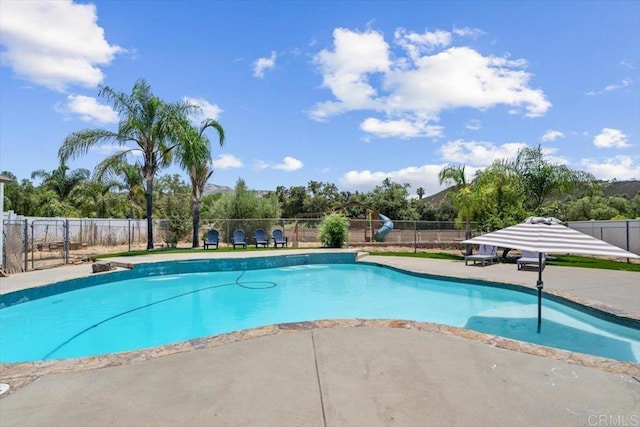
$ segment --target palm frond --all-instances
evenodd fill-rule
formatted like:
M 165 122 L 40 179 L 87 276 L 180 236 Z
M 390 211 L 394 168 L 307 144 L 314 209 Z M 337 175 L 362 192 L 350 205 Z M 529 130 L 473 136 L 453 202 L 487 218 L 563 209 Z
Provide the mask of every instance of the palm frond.
M 64 141 L 58 152 L 58 156 L 61 163 L 65 163 L 69 159 L 74 159 L 82 155 L 86 154 L 91 147 L 104 143 L 114 142 L 121 145 L 125 143 L 118 140 L 118 134 L 108 130 L 100 129 L 86 129 L 70 134 Z
M 138 149 L 127 149 L 107 157 L 94 168 L 94 179 L 104 183 L 105 180 L 110 180 L 121 173 L 121 171 L 127 163 L 127 156 L 134 151 L 138 151 Z

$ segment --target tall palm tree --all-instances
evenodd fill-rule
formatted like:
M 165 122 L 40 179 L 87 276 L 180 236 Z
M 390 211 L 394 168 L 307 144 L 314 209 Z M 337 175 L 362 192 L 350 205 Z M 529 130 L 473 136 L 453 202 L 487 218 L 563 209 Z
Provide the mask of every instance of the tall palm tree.
M 197 108 L 187 103 L 167 103 L 153 95 L 149 84 L 141 78 L 134 85 L 130 94 L 117 91 L 108 86 L 100 86 L 99 96 L 107 101 L 118 114 L 120 119 L 117 132 L 104 129 L 86 129 L 71 134 L 64 141 L 57 155 L 63 161 L 86 154 L 91 147 L 102 144 L 118 144 L 124 149 L 106 158 L 103 163 L 108 164 L 123 160 L 132 152 L 139 151 L 142 155 L 142 172 L 146 185 L 147 249 L 153 249 L 153 228 L 152 215 L 154 178 L 159 170 L 171 164 L 173 151 L 177 144 L 180 124 L 189 112 Z
M 205 119 L 198 129 L 188 122 L 184 120 L 180 139 L 181 143 L 177 150 L 177 155 L 179 164 L 188 174 L 190 179 L 192 190 L 192 214 L 193 226 L 192 247 L 199 247 L 199 233 L 200 213 L 204 188 L 208 180 L 213 173 L 211 162 L 211 151 L 210 142 L 208 138 L 204 133 L 206 129 L 213 128 L 217 131 L 219 139 L 220 146 L 224 145 L 225 135 L 224 130 L 218 122 L 212 119 Z

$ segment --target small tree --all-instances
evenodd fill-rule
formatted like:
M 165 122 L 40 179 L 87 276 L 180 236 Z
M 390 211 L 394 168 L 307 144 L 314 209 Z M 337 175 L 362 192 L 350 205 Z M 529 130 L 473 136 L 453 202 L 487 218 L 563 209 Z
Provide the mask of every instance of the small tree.
M 318 237 L 324 247 L 335 248 L 341 248 L 346 241 L 348 229 L 348 219 L 343 214 L 333 213 L 324 217 L 319 227 Z

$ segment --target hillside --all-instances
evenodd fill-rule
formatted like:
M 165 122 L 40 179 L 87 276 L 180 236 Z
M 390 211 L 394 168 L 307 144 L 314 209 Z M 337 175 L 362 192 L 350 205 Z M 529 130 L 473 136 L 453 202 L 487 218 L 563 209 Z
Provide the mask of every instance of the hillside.
M 608 197 L 611 196 L 622 196 L 630 199 L 634 197 L 635 195 L 640 194 L 640 181 L 634 180 L 630 181 L 601 182 L 601 184 L 604 196 Z
M 206 195 L 220 192 L 225 193 L 230 193 L 234 190 L 230 187 L 218 185 L 211 183 L 207 183 L 205 186 L 203 194 Z

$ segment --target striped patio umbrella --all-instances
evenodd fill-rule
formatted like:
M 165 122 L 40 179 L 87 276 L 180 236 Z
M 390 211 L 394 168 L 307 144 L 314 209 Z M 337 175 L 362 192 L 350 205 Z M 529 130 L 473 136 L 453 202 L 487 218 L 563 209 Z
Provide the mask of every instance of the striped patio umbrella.
M 538 292 L 538 332 L 540 332 L 541 318 L 541 304 L 543 284 L 542 277 L 542 261 L 543 253 L 579 254 L 628 258 L 640 258 L 640 256 L 565 226 L 557 218 L 529 217 L 522 223 L 462 241 L 462 243 L 473 244 L 483 244 L 535 252 L 539 252 L 539 262 L 537 288 Z

